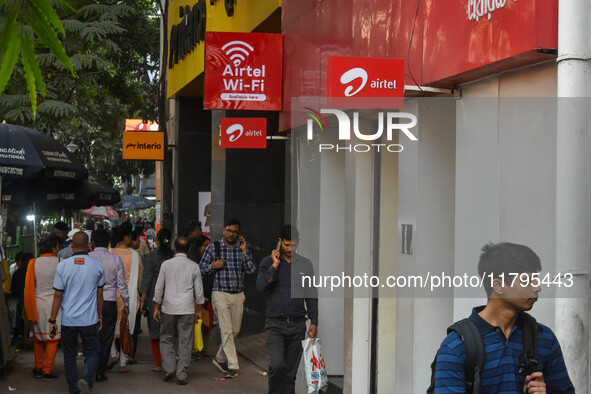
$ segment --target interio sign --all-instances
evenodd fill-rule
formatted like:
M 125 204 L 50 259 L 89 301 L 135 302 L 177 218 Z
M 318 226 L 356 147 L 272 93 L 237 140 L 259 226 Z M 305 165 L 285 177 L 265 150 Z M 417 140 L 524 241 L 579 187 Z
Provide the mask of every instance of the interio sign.
M 127 119 L 123 136 L 123 141 L 122 145 L 123 151 L 123 160 L 164 160 L 164 132 L 158 131 L 158 124 L 151 122 L 145 123 L 140 120 L 134 119 Z
M 205 84 L 204 108 L 209 109 L 262 110 L 280 111 L 282 107 L 282 53 L 283 41 L 282 34 L 248 33 L 206 32 Z
M 267 122 L 266 118 L 222 118 L 221 123 L 221 148 L 266 148 L 267 142 Z
M 334 56 L 327 59 L 327 83 L 326 94 L 329 99 L 328 103 L 335 106 L 383 108 L 402 108 L 404 95 L 404 61 L 400 59 L 353 57 L 340 57 Z

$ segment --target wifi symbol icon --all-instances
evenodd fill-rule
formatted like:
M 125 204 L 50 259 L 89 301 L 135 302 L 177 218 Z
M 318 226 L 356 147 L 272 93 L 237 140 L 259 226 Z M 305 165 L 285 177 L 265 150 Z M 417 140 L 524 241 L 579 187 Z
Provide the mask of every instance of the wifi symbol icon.
M 254 49 L 251 45 L 243 41 L 236 40 L 227 43 L 221 48 L 233 63 L 235 67 L 239 67 L 246 59 L 249 55 Z

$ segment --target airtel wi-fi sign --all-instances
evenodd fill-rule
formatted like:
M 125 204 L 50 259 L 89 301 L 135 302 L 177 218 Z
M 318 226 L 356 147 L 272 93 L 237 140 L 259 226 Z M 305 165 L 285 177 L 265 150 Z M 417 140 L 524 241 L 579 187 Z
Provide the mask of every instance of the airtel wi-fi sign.
M 327 104 L 334 106 L 381 108 L 402 108 L 404 95 L 404 61 L 400 59 L 353 57 L 339 57 L 335 56 L 327 58 Z
M 221 148 L 240 148 L 245 149 L 260 148 L 264 149 L 267 145 L 267 118 L 221 118 Z
M 282 34 L 249 33 L 206 32 L 204 109 L 269 110 L 282 111 L 282 56 L 283 41 Z

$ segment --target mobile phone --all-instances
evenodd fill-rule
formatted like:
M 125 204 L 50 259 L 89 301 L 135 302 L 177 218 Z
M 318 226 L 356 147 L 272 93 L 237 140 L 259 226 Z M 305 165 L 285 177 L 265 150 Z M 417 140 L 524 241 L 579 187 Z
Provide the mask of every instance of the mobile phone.
M 54 325 L 50 333 L 53 337 L 54 336 L 57 334 L 57 327 L 58 326 Z
M 282 242 L 280 238 L 277 243 L 277 245 L 275 249 L 279 250 L 280 252 L 281 250 L 281 246 Z

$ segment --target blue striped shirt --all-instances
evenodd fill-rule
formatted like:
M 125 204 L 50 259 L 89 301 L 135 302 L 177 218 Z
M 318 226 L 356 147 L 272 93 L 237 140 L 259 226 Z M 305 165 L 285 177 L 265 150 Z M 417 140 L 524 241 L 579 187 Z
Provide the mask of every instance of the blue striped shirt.
M 513 328 L 507 340 L 500 328 L 491 325 L 477 314 L 485 307 L 474 308 L 469 320 L 475 323 L 483 337 L 485 348 L 485 362 L 481 374 L 480 393 L 523 393 L 525 374 L 519 372 L 520 367 L 519 356 L 523 351 L 523 332 L 517 323 Z M 435 388 L 435 393 L 439 394 L 448 393 L 465 393 L 465 366 L 466 354 L 464 344 L 456 332 L 452 332 L 442 342 L 436 361 Z M 547 393 L 575 393 L 574 388 L 568 375 L 559 343 L 553 332 L 547 327 L 538 323 L 539 328 L 538 333 L 538 371 L 543 372 Z
M 223 239 L 220 242 L 220 250 L 221 258 L 226 259 L 226 263 L 224 267 L 217 272 L 215 278 L 212 291 L 218 291 L 234 293 L 241 292 L 243 288 L 245 274 L 255 273 L 256 269 L 249 251 L 243 253 L 236 242 L 232 248 L 227 247 Z M 207 248 L 200 262 L 199 267 L 202 275 L 211 271 L 211 265 L 217 261 L 215 254 L 214 243 L 211 243 Z

